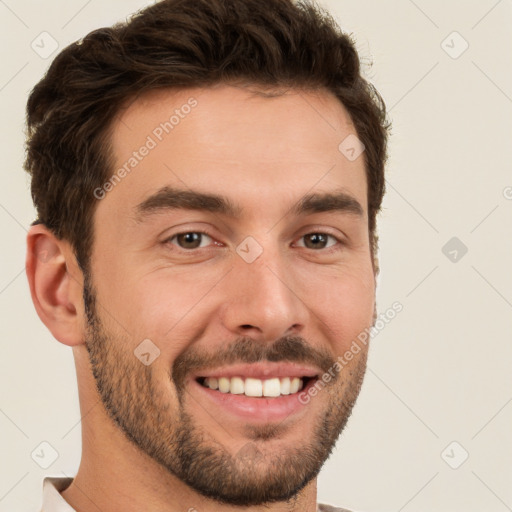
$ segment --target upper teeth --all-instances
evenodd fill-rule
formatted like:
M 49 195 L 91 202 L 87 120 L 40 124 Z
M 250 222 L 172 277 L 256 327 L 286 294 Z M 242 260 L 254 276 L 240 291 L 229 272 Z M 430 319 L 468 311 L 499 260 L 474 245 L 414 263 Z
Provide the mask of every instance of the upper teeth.
M 303 383 L 302 379 L 297 377 L 274 378 L 263 380 L 252 378 L 230 377 L 232 378 L 222 377 L 218 378 L 212 377 L 206 377 L 203 384 L 211 389 L 218 389 L 221 393 L 244 394 L 251 397 L 277 397 L 281 395 L 286 395 L 294 393 L 302 389 Z

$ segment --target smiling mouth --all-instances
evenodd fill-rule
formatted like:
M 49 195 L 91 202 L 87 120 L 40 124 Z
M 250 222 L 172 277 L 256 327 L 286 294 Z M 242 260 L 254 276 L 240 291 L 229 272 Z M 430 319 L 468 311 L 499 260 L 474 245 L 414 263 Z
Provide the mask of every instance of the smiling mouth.
M 290 377 L 262 379 L 252 378 L 246 378 L 239 376 L 233 377 L 199 377 L 195 380 L 204 387 L 226 394 L 243 395 L 254 398 L 276 398 L 281 396 L 292 395 L 297 393 L 303 389 L 312 381 L 317 380 L 317 377 Z

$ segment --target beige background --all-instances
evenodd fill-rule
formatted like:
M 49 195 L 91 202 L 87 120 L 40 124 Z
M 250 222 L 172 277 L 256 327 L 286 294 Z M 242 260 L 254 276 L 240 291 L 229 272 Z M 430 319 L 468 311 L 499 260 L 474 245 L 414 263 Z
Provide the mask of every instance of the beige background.
M 323 0 L 344 28 L 354 33 L 363 61 L 375 63 L 365 71 L 386 99 L 393 124 L 384 208 L 380 221 L 382 275 L 379 280 L 378 301 L 381 313 L 398 300 L 404 308 L 374 339 L 362 394 L 347 428 L 319 478 L 319 500 L 360 511 L 465 511 L 505 512 L 512 509 L 512 271 L 512 47 L 510 43 L 512 4 L 511 0 L 415 0 Z M 111 24 L 148 3 L 141 0 L 80 0 L 58 1 L 0 0 L 0 41 L 2 52 L 0 91 L 2 162 L 0 196 L 0 222 L 2 237 L 0 276 L 1 351 L 0 364 L 0 511 L 36 511 L 40 505 L 42 480 L 45 475 L 74 475 L 80 459 L 80 417 L 71 349 L 56 342 L 39 320 L 32 305 L 24 272 L 25 234 L 34 216 L 27 178 L 22 170 L 24 107 L 29 90 L 39 80 L 56 52 L 44 60 L 30 46 L 46 30 L 61 48 L 93 29 Z M 45 440 L 60 454 L 48 469 L 39 468 L 30 455 Z M 455 236 L 455 245 L 441 249 Z M 469 250 L 462 256 L 461 243 Z

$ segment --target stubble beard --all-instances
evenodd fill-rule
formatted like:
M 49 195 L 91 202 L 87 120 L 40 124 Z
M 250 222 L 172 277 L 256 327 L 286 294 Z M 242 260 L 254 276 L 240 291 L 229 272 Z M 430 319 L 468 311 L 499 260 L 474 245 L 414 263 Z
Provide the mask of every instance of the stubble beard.
M 144 366 L 131 352 L 120 348 L 131 346 L 130 340 L 112 336 L 103 326 L 96 309 L 96 293 L 87 275 L 84 282 L 84 301 L 88 324 L 86 346 L 97 389 L 108 415 L 134 445 L 168 472 L 202 495 L 220 503 L 239 506 L 254 506 L 283 501 L 294 501 L 304 487 L 315 478 L 332 451 L 338 438 L 347 422 L 360 390 L 366 367 L 367 350 L 363 351 L 327 386 L 316 396 L 328 396 L 325 407 L 315 423 L 312 438 L 298 446 L 288 447 L 279 451 L 265 449 L 269 441 L 278 438 L 286 429 L 281 425 L 248 426 L 246 430 L 248 442 L 234 455 L 210 434 L 207 427 L 197 424 L 187 412 L 187 391 L 183 385 L 185 373 L 169 372 L 169 383 L 157 382 L 152 366 Z M 243 361 L 265 360 L 264 354 L 272 360 L 287 360 L 290 353 L 296 354 L 293 359 L 308 362 L 301 351 L 305 347 L 296 338 L 284 338 L 273 345 L 273 350 L 245 339 L 234 345 L 233 353 L 246 354 L 248 348 L 253 353 Z M 181 368 L 191 368 L 198 357 L 180 354 Z M 174 386 L 176 397 L 174 411 L 169 394 Z M 330 363 L 325 356 L 322 363 L 324 368 Z M 229 431 L 229 424 L 223 427 Z

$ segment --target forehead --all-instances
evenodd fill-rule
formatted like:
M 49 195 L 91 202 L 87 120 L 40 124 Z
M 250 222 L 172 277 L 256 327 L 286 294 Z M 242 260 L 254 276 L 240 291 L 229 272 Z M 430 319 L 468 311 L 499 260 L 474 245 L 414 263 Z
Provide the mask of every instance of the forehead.
M 277 215 L 287 202 L 314 190 L 323 191 L 344 189 L 360 199 L 365 208 L 366 182 L 363 157 L 350 162 L 339 150 L 340 143 L 355 130 L 347 111 L 335 96 L 324 90 L 310 92 L 292 89 L 281 95 L 266 98 L 243 88 L 221 85 L 217 87 L 156 91 L 137 98 L 120 111 L 112 126 L 112 142 L 114 165 L 109 191 L 99 209 L 121 212 L 132 218 L 135 207 L 164 186 L 233 197 L 239 211 L 264 210 L 267 216 Z

